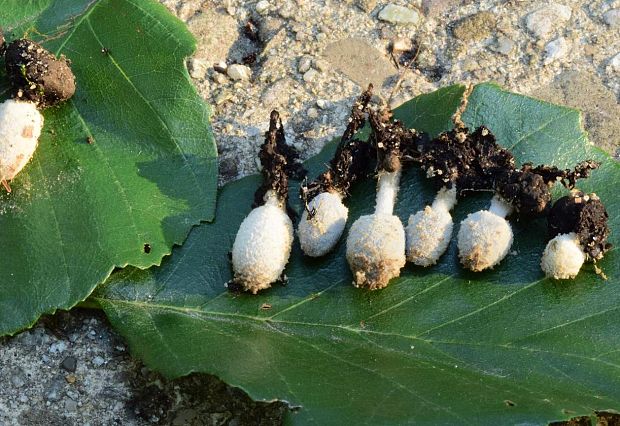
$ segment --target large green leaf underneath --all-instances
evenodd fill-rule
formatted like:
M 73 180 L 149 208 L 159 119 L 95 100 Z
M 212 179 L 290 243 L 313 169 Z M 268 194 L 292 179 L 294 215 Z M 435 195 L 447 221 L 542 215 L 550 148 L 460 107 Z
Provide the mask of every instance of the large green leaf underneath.
M 227 255 L 241 221 L 247 213 L 259 178 L 250 177 L 226 186 L 221 193 L 216 221 L 194 230 L 185 244 L 159 267 L 148 271 L 127 270 L 113 276 L 95 297 L 116 327 L 128 340 L 134 353 L 171 378 L 197 371 L 212 373 L 262 399 L 281 398 L 301 408 L 289 417 L 300 423 L 333 424 L 539 424 L 601 409 L 620 408 L 620 260 L 615 249 L 599 264 L 611 279 L 604 281 L 587 266 L 574 281 L 560 282 L 545 279 L 538 262 L 547 240 L 544 220 L 512 223 L 516 236 L 513 251 L 495 270 L 475 274 L 460 268 L 454 241 L 438 265 L 425 269 L 409 266 L 384 290 L 374 292 L 353 288 L 344 255 L 344 240 L 334 253 L 316 261 L 302 256 L 297 244 L 285 273 L 290 277 L 287 286 L 278 286 L 257 296 L 228 294 L 222 286 L 231 276 Z M 552 163 L 565 168 L 590 157 L 604 162 L 582 189 L 597 192 L 608 206 L 613 233 L 611 243 L 620 243 L 620 198 L 614 184 L 620 181 L 620 166 L 588 143 L 576 111 L 506 92 L 492 85 L 478 85 L 472 93 L 463 119 L 470 126 L 485 124 L 494 131 L 502 145 L 513 147 L 519 162 Z M 395 113 L 409 125 L 435 133 L 451 127 L 450 116 L 457 107 L 463 88 L 456 86 L 414 99 Z M 405 172 L 396 211 L 403 220 L 433 200 L 433 187 L 417 169 Z M 374 182 L 357 185 L 350 200 L 350 222 L 374 208 Z M 480 194 L 461 201 L 455 210 L 455 223 L 488 204 L 491 194 Z M 335 150 L 330 144 L 321 155 L 307 162 L 312 174 L 317 174 Z
M 216 149 L 208 122 L 210 112 L 192 87 L 183 60 L 194 51 L 194 40 L 181 23 L 156 2 L 124 0 L 50 0 L 44 1 L 0 0 L 0 23 L 9 39 L 21 37 L 25 34 L 42 42 L 51 51 L 65 55 L 71 60 L 77 83 L 77 92 L 72 100 L 58 108 L 45 111 L 45 126 L 35 157 L 12 183 L 13 193 L 0 195 L 0 309 L 0 335 L 14 332 L 32 323 L 40 314 L 60 308 L 69 308 L 87 297 L 95 286 L 106 278 L 115 266 L 133 265 L 143 268 L 160 263 L 162 257 L 170 253 L 173 245 L 183 241 L 192 225 L 214 217 L 217 176 Z M 6 75 L 0 70 L 0 96 L 8 97 Z

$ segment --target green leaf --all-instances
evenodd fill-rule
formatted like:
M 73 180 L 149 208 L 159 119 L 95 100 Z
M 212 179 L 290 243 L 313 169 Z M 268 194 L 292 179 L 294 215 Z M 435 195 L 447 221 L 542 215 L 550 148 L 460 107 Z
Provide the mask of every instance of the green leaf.
M 0 277 L 0 335 L 12 333 L 33 323 L 41 314 L 71 307 L 88 296 L 97 284 L 103 282 L 115 267 L 130 265 L 143 268 L 158 264 L 174 245 L 184 240 L 191 226 L 214 217 L 217 177 L 216 149 L 209 124 L 210 112 L 191 84 L 183 60 L 194 51 L 195 44 L 190 32 L 158 2 L 123 0 L 50 0 L 44 1 L 0 0 L 0 24 L 9 40 L 26 35 L 41 42 L 51 51 L 69 58 L 76 76 L 77 92 L 72 100 L 57 108 L 44 111 L 45 126 L 33 159 L 12 183 L 13 193 L 0 195 Z M 0 65 L 0 96 L 9 96 L 3 61 Z
M 195 229 L 185 244 L 159 267 L 148 271 L 126 270 L 114 275 L 95 297 L 116 328 L 127 338 L 134 354 L 172 378 L 197 371 L 215 374 L 259 399 L 280 398 L 302 408 L 290 417 L 296 422 L 323 424 L 539 424 L 601 409 L 620 408 L 620 260 L 616 249 L 608 253 L 600 265 L 610 278 L 606 283 L 587 266 L 574 281 L 560 282 L 545 279 L 538 262 L 547 240 L 545 220 L 512 223 L 515 233 L 514 253 L 493 270 L 476 274 L 460 268 L 454 241 L 438 265 L 425 269 L 408 265 L 386 289 L 374 292 L 353 288 L 344 255 L 345 241 L 340 242 L 335 253 L 318 260 L 303 257 L 297 244 L 286 270 L 289 281 L 257 296 L 228 294 L 222 286 L 231 276 L 227 255 L 240 222 L 248 212 L 259 178 L 250 177 L 225 186 L 221 193 L 215 222 Z M 620 181 L 620 166 L 588 143 L 577 111 L 503 91 L 494 85 L 477 85 L 462 119 L 470 126 L 488 125 L 502 145 L 513 147 L 519 162 L 552 163 L 565 168 L 590 157 L 604 162 L 582 189 L 597 192 L 609 208 L 613 245 L 620 243 L 620 198 L 614 184 Z M 396 114 L 410 125 L 435 134 L 451 127 L 450 116 L 456 110 L 463 87 L 455 86 L 419 97 L 399 108 Z M 433 187 L 416 168 L 404 173 L 396 212 L 403 220 L 433 200 Z M 357 185 L 350 200 L 350 221 L 373 210 L 375 183 L 370 181 Z M 461 201 L 454 211 L 457 224 L 469 213 L 486 207 L 492 194 L 479 194 Z M 313 175 L 317 175 L 334 151 L 333 144 L 307 163 Z

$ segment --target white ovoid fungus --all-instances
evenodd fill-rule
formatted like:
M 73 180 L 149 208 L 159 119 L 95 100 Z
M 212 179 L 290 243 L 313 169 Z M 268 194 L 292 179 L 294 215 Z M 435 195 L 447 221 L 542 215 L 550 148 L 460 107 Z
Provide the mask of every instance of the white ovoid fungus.
M 420 266 L 430 266 L 435 264 L 448 247 L 452 235 L 453 227 L 453 222 L 450 211 L 457 203 L 456 188 L 448 189 L 444 187 L 440 190 L 431 206 L 427 206 L 422 210 L 410 216 L 406 230 L 406 256 L 408 261 Z
M 37 146 L 44 122 L 44 118 L 37 108 L 34 103 L 18 101 L 10 99 L 0 104 L 0 182 L 8 192 L 12 192 L 8 183 L 16 176 L 31 159 Z
M 336 191 L 321 193 L 312 199 L 308 204 L 308 209 L 303 212 L 297 231 L 301 247 L 305 254 L 312 257 L 317 257 L 322 256 L 330 252 L 340 239 L 345 227 L 348 216 L 348 208 L 342 203 L 343 195 Z M 308 210 L 315 214 L 308 216 Z
M 255 294 L 259 291 L 270 287 L 272 283 L 279 279 L 288 261 L 293 240 L 293 226 L 291 220 L 286 213 L 285 202 L 273 191 L 268 191 L 265 197 L 265 204 L 254 209 L 250 213 L 241 224 L 232 248 L 232 259 L 235 281 L 241 283 L 245 289 Z
M 459 257 L 463 266 L 473 271 L 479 271 L 496 266 L 508 253 L 513 241 L 513 233 L 510 225 L 505 218 L 512 212 L 513 207 L 496 195 L 492 200 L 489 210 L 483 210 L 468 215 L 462 222 L 457 236 L 458 242 Z
M 543 253 L 541 261 L 541 267 L 547 277 L 558 279 L 573 279 L 579 272 L 586 258 L 583 248 L 580 243 L 577 234 L 571 233 L 558 235 L 549 241 Z
M 354 222 L 349 231 L 346 250 L 346 257 L 354 277 L 354 286 L 359 287 L 366 287 L 372 290 L 379 289 L 386 287 L 391 279 L 400 275 L 400 270 L 406 264 L 405 251 L 405 233 L 402 223 L 398 217 L 392 214 L 400 178 L 400 169 L 394 172 L 381 172 L 379 176 L 375 214 L 362 216 Z

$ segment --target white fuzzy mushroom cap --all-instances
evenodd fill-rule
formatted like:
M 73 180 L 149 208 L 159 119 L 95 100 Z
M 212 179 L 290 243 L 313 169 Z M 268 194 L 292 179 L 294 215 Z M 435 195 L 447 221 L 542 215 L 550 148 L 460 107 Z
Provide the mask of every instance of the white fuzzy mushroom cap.
M 43 117 L 34 104 L 35 103 L 10 100 L 8 100 L 0 104 L 0 179 L 10 181 L 18 174 L 31 158 L 37 146 L 39 136 L 43 127 L 44 121 Z
M 513 241 L 513 233 L 510 225 L 504 217 L 510 212 L 510 206 L 498 204 L 502 202 L 494 197 L 490 210 L 479 211 L 468 215 L 462 222 L 457 236 L 459 255 L 462 264 L 467 268 L 473 271 L 480 271 L 497 265 L 508 253 Z
M 277 195 L 268 193 L 266 204 L 252 210 L 241 224 L 236 236 L 232 250 L 232 261 L 235 280 L 241 284 L 247 290 L 255 294 L 260 290 L 268 288 L 280 277 L 288 261 L 293 240 L 293 225 Z
M 405 264 L 405 234 L 402 223 L 397 216 L 383 214 L 364 215 L 354 222 L 348 234 L 346 252 L 346 257 L 354 277 L 354 286 L 359 287 L 366 287 L 372 290 L 386 287 L 391 279 L 400 275 L 400 270 Z
M 558 279 L 573 279 L 579 272 L 585 260 L 585 255 L 576 234 L 572 233 L 558 235 L 549 241 L 543 253 L 541 261 L 541 267 L 547 277 Z
M 408 261 L 420 266 L 429 266 L 435 264 L 448 247 L 452 235 L 453 223 L 450 211 L 456 203 L 456 188 L 449 190 L 443 188 L 438 194 L 432 206 L 427 206 L 422 210 L 410 216 L 406 230 L 406 255 Z
M 324 192 L 313 198 L 308 205 L 311 212 L 315 208 L 315 215 L 308 219 L 308 215 L 307 210 L 303 213 L 297 231 L 301 247 L 305 254 L 312 257 L 317 257 L 322 256 L 330 252 L 339 240 L 344 230 L 348 215 L 348 210 L 342 202 L 342 195 L 330 192 Z

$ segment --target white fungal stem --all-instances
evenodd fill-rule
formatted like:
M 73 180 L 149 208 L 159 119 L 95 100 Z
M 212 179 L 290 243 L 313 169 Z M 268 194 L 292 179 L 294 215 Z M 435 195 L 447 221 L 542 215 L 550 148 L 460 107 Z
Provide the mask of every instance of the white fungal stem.
M 30 160 L 35 152 L 44 122 L 44 118 L 33 102 L 19 101 L 10 99 L 0 104 L 0 181 L 7 191 L 11 192 L 8 182 L 14 178 Z
M 378 186 L 376 200 L 375 214 L 380 215 L 378 214 L 392 215 L 397 195 L 401 172 L 399 170 L 394 172 L 381 172 L 378 179 Z
M 513 241 L 513 233 L 510 225 L 505 218 L 512 212 L 513 207 L 495 194 L 492 200 L 489 210 L 482 210 L 469 215 L 463 220 L 457 237 L 460 261 L 463 265 L 473 271 L 479 271 L 496 266 L 508 253 Z
M 340 239 L 345 227 L 348 216 L 348 209 L 343 203 L 343 194 L 334 190 L 335 191 L 321 193 L 313 198 L 308 204 L 308 209 L 303 212 L 297 231 L 299 238 L 301 247 L 305 254 L 312 257 L 317 257 L 322 256 L 330 252 Z M 314 213 L 310 217 L 308 214 L 308 210 Z
M 362 216 L 355 221 L 350 229 L 347 241 L 346 256 L 354 277 L 354 286 L 359 287 L 366 287 L 372 290 L 386 287 L 391 279 L 400 276 L 400 270 L 405 264 L 405 235 L 402 223 L 398 217 L 392 214 L 398 190 L 400 175 L 400 170 L 393 172 L 382 172 L 379 176 L 375 214 Z
M 265 204 L 252 210 L 239 227 L 232 249 L 232 261 L 235 281 L 242 285 L 244 289 L 255 294 L 260 290 L 268 288 L 280 278 L 288 261 L 293 241 L 293 228 L 291 220 L 286 213 L 285 202 L 274 190 L 267 192 L 264 198 Z
M 448 189 L 444 187 L 440 190 L 431 206 L 427 206 L 422 210 L 410 216 L 408 224 L 406 228 L 406 255 L 408 261 L 420 266 L 430 266 L 435 264 L 448 247 L 452 235 L 453 223 L 450 212 L 456 204 L 457 200 L 456 192 L 456 188 Z
M 541 261 L 541 267 L 547 277 L 557 279 L 573 279 L 579 272 L 586 259 L 585 253 L 576 234 L 572 232 L 567 234 L 560 234 L 549 241 L 543 253 Z

